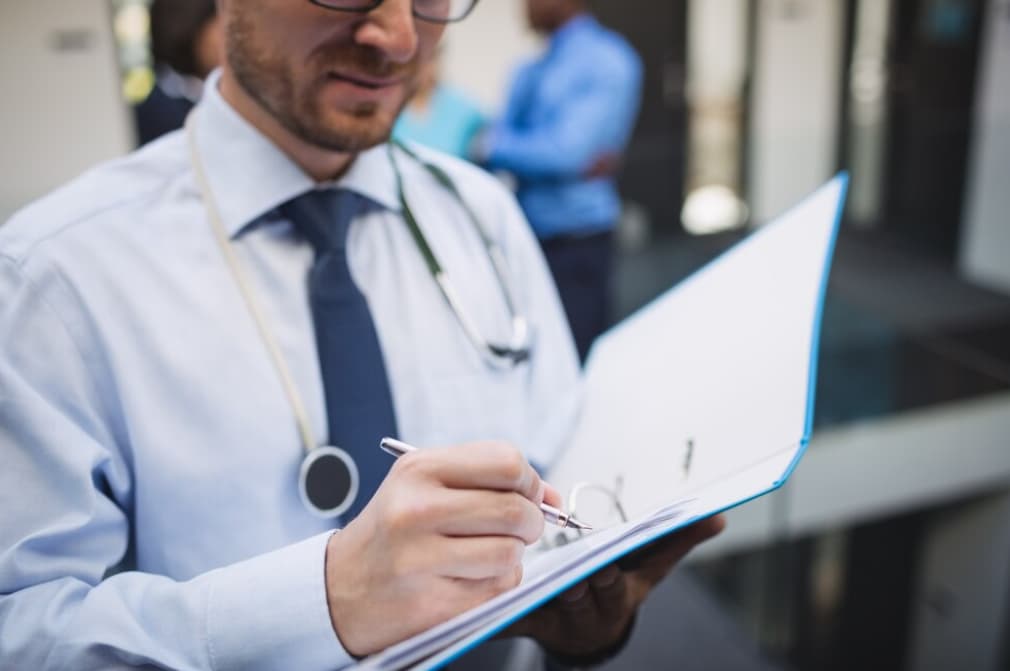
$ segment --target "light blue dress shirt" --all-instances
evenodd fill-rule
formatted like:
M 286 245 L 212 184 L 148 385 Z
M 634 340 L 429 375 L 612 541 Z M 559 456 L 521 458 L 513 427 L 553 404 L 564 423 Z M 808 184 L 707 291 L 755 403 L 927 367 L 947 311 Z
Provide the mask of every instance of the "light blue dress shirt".
M 467 156 L 472 140 L 485 124 L 485 119 L 479 108 L 460 92 L 446 85 L 438 85 L 429 99 L 427 109 L 419 111 L 409 106 L 401 113 L 394 128 L 393 134 L 398 140 L 414 142 L 462 158 Z
M 598 24 L 590 15 L 580 15 L 570 20 L 552 35 L 548 48 L 540 58 L 519 68 L 514 80 L 503 116 L 486 137 L 487 166 L 512 172 L 518 180 L 518 200 L 540 239 L 567 234 L 587 234 L 612 228 L 620 215 L 620 199 L 612 177 L 590 179 L 583 177 L 599 156 L 623 152 L 637 118 L 642 82 L 642 67 L 638 55 L 622 37 Z
M 295 487 L 303 449 L 281 383 L 210 230 L 182 133 L 174 133 L 123 159 L 99 166 L 0 225 L 0 644 L 0 667 L 22 669 L 102 669 L 149 663 L 180 669 L 332 669 L 352 662 L 333 631 L 324 591 L 324 555 L 331 528 L 304 509 Z M 381 204 L 353 221 L 347 249 L 353 276 L 368 300 L 380 335 L 402 439 L 424 446 L 491 438 L 513 441 L 538 463 L 549 464 L 570 433 L 578 396 L 578 366 L 564 317 L 543 260 L 516 203 L 493 178 L 460 161 L 418 149 L 452 176 L 506 253 L 519 302 L 537 330 L 532 361 L 506 372 L 488 370 L 461 330 L 438 291 L 402 219 L 385 145 L 361 154 L 339 183 Z M 306 404 L 316 436 L 326 437 L 326 419 L 306 286 L 313 251 L 276 212 L 277 205 L 314 186 L 309 178 L 220 98 L 215 77 L 196 113 L 196 140 L 229 233 Z M 508 314 L 481 242 L 459 204 L 413 161 L 403 160 L 408 200 L 472 316 L 488 336 L 507 333 Z M 126 555 L 126 571 L 112 572 Z

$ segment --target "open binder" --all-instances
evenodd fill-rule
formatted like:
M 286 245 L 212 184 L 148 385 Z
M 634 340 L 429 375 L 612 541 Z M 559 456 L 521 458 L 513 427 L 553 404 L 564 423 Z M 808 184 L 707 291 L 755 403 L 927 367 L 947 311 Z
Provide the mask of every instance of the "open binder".
M 520 586 L 448 621 L 362 661 L 361 669 L 440 668 L 601 567 L 668 533 L 777 489 L 788 478 L 807 446 L 812 428 L 817 357 L 824 296 L 848 180 L 842 173 L 785 214 L 753 233 L 708 265 L 605 334 L 594 346 L 587 361 L 584 407 L 572 443 L 546 478 L 562 492 L 580 491 L 588 486 L 607 493 L 625 520 L 566 543 L 552 542 L 531 548 L 524 559 L 524 577 Z M 569 512 L 581 503 L 569 500 Z

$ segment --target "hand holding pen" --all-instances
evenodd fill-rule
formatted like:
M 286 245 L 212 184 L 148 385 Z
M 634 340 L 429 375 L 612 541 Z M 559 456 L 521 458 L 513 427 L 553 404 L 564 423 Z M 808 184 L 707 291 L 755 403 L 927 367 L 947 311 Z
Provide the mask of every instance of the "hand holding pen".
M 517 447 L 501 442 L 476 442 L 460 445 L 422 449 L 398 459 L 370 501 L 356 518 L 328 537 L 325 561 L 326 601 L 337 637 L 350 654 L 361 657 L 385 648 L 474 607 L 520 584 L 523 574 L 522 560 L 527 547 L 541 540 L 545 525 L 544 498 L 556 505 L 561 499 L 542 479 Z M 559 512 L 548 511 L 548 517 L 570 525 L 570 521 Z
M 583 530 L 592 530 L 591 526 L 578 520 L 566 513 L 542 501 L 539 506 L 547 522 L 563 528 L 571 528 Z M 389 454 L 398 458 L 410 452 L 417 451 L 417 447 L 389 437 L 385 437 L 380 442 L 380 447 Z

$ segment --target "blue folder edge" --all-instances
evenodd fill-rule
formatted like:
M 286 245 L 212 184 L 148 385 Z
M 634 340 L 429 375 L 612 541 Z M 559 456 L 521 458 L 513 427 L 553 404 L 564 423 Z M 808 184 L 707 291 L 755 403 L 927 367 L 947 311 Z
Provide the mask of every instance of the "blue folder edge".
M 767 489 L 755 495 L 708 514 L 685 519 L 681 524 L 666 531 L 667 535 L 703 519 L 747 503 L 780 488 L 790 477 L 808 447 L 813 426 L 818 357 L 824 305 L 833 256 L 841 224 L 849 183 L 848 173 L 844 171 L 838 174 L 818 191 L 837 181 L 841 184 L 840 193 L 831 236 L 828 244 L 814 322 L 810 356 L 807 409 L 804 432 L 796 454 L 781 477 Z M 486 631 L 484 636 L 463 648 L 450 659 L 445 660 L 438 668 L 465 654 L 484 641 L 534 610 L 586 577 L 582 575 L 566 582 L 548 595 L 512 616 L 498 623 L 492 628 Z M 669 290 L 675 292 L 695 277 L 722 259 L 725 252 Z M 629 554 L 648 544 L 659 540 L 660 536 L 629 548 L 622 556 Z M 759 229 L 734 245 L 730 250 L 747 243 Z M 815 192 L 786 212 L 782 216 L 803 205 Z M 424 663 L 422 659 L 410 664 Z M 643 310 L 649 310 L 648 304 Z

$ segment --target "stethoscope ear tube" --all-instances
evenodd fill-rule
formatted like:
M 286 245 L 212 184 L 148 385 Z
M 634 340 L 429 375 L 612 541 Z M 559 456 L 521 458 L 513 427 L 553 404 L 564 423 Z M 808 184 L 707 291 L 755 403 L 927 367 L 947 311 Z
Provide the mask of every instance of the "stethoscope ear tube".
M 389 144 L 388 154 L 393 171 L 404 220 L 413 238 L 445 300 L 468 339 L 489 366 L 496 369 L 511 368 L 529 359 L 532 347 L 531 331 L 526 317 L 517 313 L 516 301 L 511 288 L 506 260 L 500 248 L 488 234 L 448 174 L 439 167 L 425 161 L 403 144 L 395 141 Z M 428 242 L 407 200 L 402 176 L 394 153 L 397 148 L 416 161 L 442 186 L 457 199 L 483 243 L 510 316 L 511 334 L 507 345 L 494 344 L 481 336 L 476 324 L 465 310 L 458 295 Z

